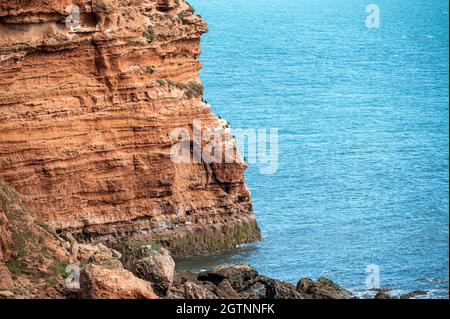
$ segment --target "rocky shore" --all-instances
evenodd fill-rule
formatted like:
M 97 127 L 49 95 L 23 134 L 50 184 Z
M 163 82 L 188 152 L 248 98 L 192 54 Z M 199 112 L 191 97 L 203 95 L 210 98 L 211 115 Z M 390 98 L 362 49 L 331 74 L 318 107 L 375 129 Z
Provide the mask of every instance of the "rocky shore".
M 355 299 L 354 294 L 326 278 L 320 278 L 315 281 L 303 277 L 295 285 L 261 275 L 249 265 L 220 265 L 210 270 L 198 273 L 175 271 L 175 263 L 168 249 L 161 242 L 151 241 L 134 241 L 94 243 L 89 244 L 78 242 L 72 234 L 59 234 L 49 226 L 40 220 L 26 204 L 19 193 L 0 180 L 0 298 L 10 299 L 51 298 L 120 299 L 155 299 L 159 298 L 184 299 Z M 395 298 L 388 295 L 388 290 L 380 290 L 375 298 L 382 299 Z M 398 297 L 411 298 L 423 293 L 419 291 Z

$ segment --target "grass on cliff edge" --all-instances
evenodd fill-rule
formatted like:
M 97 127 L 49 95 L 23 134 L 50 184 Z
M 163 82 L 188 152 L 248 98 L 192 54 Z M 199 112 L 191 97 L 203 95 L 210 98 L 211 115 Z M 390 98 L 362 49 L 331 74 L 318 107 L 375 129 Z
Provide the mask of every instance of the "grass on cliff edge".
M 162 248 L 162 246 L 160 242 L 148 240 L 144 240 L 140 241 L 135 241 L 131 243 L 130 244 L 130 248 L 134 250 L 136 250 L 144 246 L 145 246 L 151 249 L 152 250 L 158 250 Z

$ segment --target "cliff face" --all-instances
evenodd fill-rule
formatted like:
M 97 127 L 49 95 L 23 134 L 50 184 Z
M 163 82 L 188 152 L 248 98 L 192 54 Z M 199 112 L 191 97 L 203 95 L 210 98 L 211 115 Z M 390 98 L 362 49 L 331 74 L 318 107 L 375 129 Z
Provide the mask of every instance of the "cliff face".
M 178 127 L 193 132 L 193 120 L 199 120 L 203 128 L 215 128 L 224 136 L 224 143 L 233 143 L 225 129 L 226 124 L 213 114 L 202 100 L 202 89 L 198 74 L 201 65 L 198 59 L 200 38 L 207 26 L 186 2 L 178 0 L 0 0 L 0 177 L 22 194 L 25 202 L 46 222 L 60 233 L 72 233 L 80 241 L 113 241 L 127 239 L 157 239 L 167 243 L 175 255 L 187 255 L 227 249 L 239 244 L 258 240 L 260 235 L 252 209 L 250 196 L 243 179 L 244 165 L 234 157 L 232 163 L 214 164 L 199 163 L 175 164 L 170 157 L 171 148 L 177 141 L 171 137 L 171 132 Z M 191 133 L 189 143 L 195 144 Z

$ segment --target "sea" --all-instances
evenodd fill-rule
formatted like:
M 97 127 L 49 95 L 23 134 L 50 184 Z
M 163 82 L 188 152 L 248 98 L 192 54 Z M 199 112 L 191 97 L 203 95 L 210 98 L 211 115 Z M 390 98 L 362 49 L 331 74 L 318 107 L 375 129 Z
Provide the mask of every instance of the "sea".
M 361 296 L 370 296 L 369 288 L 386 287 L 395 295 L 415 290 L 427 290 L 421 298 L 449 298 L 449 3 L 445 0 L 190 0 L 191 4 L 210 26 L 201 43 L 202 79 L 205 89 L 205 97 L 214 112 L 230 123 L 234 129 L 278 129 L 277 170 L 269 174 L 261 172 L 262 163 L 250 163 L 246 173 L 246 183 L 251 191 L 254 208 L 263 236 L 262 242 L 243 246 L 230 253 L 188 258 L 177 261 L 177 269 L 199 271 L 224 263 L 249 263 L 262 274 L 295 283 L 303 276 L 315 279 L 325 276 Z

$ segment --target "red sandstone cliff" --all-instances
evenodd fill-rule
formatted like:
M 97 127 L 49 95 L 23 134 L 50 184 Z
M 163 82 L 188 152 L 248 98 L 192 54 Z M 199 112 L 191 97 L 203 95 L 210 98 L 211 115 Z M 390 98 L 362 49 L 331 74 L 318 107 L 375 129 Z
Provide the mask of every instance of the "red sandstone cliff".
M 0 177 L 22 194 L 25 202 L 46 222 L 60 233 L 72 233 L 80 241 L 95 241 L 156 238 L 168 244 L 176 255 L 194 254 L 231 248 L 238 244 L 258 240 L 260 235 L 253 212 L 249 193 L 242 178 L 245 165 L 236 161 L 226 164 L 174 164 L 170 157 L 170 151 L 175 142 L 170 136 L 172 129 L 181 127 L 192 131 L 193 120 L 200 120 L 205 128 L 223 129 L 223 124 L 202 101 L 202 90 L 198 72 L 201 67 L 199 60 L 199 41 L 207 26 L 186 2 L 178 0 L 0 0 Z M 66 9 L 72 3 L 80 8 L 80 26 L 75 16 Z

